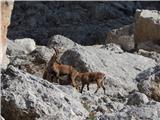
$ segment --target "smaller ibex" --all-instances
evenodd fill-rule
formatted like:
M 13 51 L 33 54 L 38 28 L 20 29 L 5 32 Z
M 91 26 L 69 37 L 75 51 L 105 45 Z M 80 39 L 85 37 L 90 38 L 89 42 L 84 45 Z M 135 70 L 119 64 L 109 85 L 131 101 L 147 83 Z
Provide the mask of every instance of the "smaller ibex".
M 79 89 L 79 85 L 80 81 L 82 85 L 80 92 L 82 93 L 84 87 L 87 83 L 87 90 L 89 90 L 89 84 L 91 83 L 95 83 L 97 84 L 97 88 L 95 92 L 93 93 L 97 93 L 97 91 L 98 91 L 100 87 L 102 87 L 104 91 L 104 95 L 105 94 L 104 79 L 105 81 L 106 77 L 104 73 L 98 72 L 85 72 L 83 73 L 77 72 L 77 76 L 76 74 L 74 81 L 73 79 L 74 83 L 73 81 L 73 86 L 77 88 L 75 89 Z

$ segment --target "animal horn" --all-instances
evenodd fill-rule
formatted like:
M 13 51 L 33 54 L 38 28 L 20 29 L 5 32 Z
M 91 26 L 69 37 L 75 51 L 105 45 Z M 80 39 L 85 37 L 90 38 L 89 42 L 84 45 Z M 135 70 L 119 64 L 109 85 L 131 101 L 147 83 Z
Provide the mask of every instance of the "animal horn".
M 53 47 L 54 51 L 55 51 L 55 55 L 58 56 L 59 52 L 58 49 L 57 49 Z

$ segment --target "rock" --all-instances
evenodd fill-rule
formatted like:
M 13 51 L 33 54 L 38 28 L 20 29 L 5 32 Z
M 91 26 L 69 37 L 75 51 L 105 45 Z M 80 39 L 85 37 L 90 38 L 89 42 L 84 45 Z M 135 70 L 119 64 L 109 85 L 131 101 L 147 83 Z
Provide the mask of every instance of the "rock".
M 107 94 L 112 95 L 120 94 L 120 96 L 122 96 L 135 89 L 137 89 L 137 84 L 136 86 L 135 78 L 139 73 L 151 67 L 155 66 L 156 62 L 152 59 L 141 56 L 128 53 L 115 53 L 117 52 L 107 50 L 104 46 L 87 46 L 85 47 L 81 46 L 77 46 L 77 47 L 66 51 L 61 57 L 61 59 L 60 59 L 63 64 L 67 64 L 71 65 L 77 69 L 77 70 L 82 72 L 91 71 L 97 71 L 105 73 L 107 78 L 106 81 L 105 85 L 107 89 Z
M 2 106 L 2 115 L 3 115 L 5 119 L 10 120 L 18 120 L 22 119 L 27 120 L 35 119 L 39 120 L 50 119 L 72 120 L 79 119 L 84 119 L 88 114 L 88 113 L 81 103 L 79 97 L 80 93 L 79 93 L 71 88 L 73 87 L 65 87 L 49 83 L 49 82 L 42 79 L 23 72 L 19 70 L 12 66 L 9 66 L 2 74 L 2 92 L 1 96 Z
M 14 39 L 21 38 L 31 37 L 35 40 L 38 45 L 46 45 L 51 37 L 58 34 L 69 38 L 75 42 L 84 45 L 103 44 L 106 38 L 106 34 L 109 30 L 119 28 L 125 26 L 123 25 L 128 25 L 134 22 L 133 16 L 137 8 L 141 8 L 143 2 L 112 2 L 97 2 L 99 1 L 91 2 L 87 2 L 83 1 L 77 2 L 44 2 L 38 1 L 33 4 L 27 1 L 25 2 L 15 2 L 13 17 L 9 30 L 8 35 L 10 39 Z M 152 6 L 156 9 L 160 8 L 158 7 L 159 3 L 153 1 L 154 5 L 148 3 L 143 7 L 145 8 L 148 6 Z M 23 8 L 27 8 L 25 12 Z M 26 14 L 21 14 L 24 13 Z
M 138 92 L 135 92 L 130 95 L 129 96 L 127 104 L 130 105 L 140 105 L 148 103 L 149 101 L 146 95 L 142 93 Z
M 47 46 L 50 48 L 57 48 L 63 50 L 61 51 L 65 51 L 65 50 L 73 48 L 75 45 L 76 47 L 76 43 L 75 43 L 70 39 L 64 36 L 60 35 L 56 35 L 52 37 L 51 38 L 49 41 Z
M 153 99 L 157 101 L 160 101 L 160 66 L 158 65 L 156 66 L 146 70 L 139 74 L 136 78 L 137 81 L 139 82 L 137 86 L 138 86 L 139 91 L 147 95 L 148 97 Z
M 108 44 L 106 44 L 105 47 L 108 51 L 114 51 L 116 53 L 123 53 L 124 52 L 119 45 L 112 43 Z
M 15 57 L 16 56 L 24 55 L 25 53 L 23 47 L 15 43 L 14 41 L 8 40 L 8 44 L 6 53 L 7 55 Z
M 3 58 L 6 58 L 7 40 L 7 36 L 8 26 L 9 26 L 11 17 L 12 11 L 14 4 L 14 0 L 9 0 L 11 1 L 2 1 L 0 2 L 1 16 L 1 32 L 0 39 L 1 37 L 0 44 L 0 49 L 1 47 L 0 54 L 0 65 L 3 64 L 7 64 L 3 62 L 5 61 L 1 61 L 5 59 Z
M 45 46 L 38 46 L 35 50 L 30 53 L 31 56 L 34 57 L 35 57 L 36 62 L 40 63 L 44 63 L 47 64 L 48 63 L 50 59 L 53 55 L 55 51 L 52 49 L 50 49 Z
M 151 52 L 149 51 L 145 51 L 147 50 L 140 49 L 138 52 L 138 54 L 143 56 L 148 57 L 153 59 L 158 63 L 160 63 L 160 54 L 156 52 L 152 51 Z
M 21 39 L 17 39 L 15 40 L 15 44 L 16 44 L 22 47 L 25 53 L 26 54 L 27 54 L 33 51 L 36 47 L 36 45 L 33 39 L 29 38 L 25 38 Z
M 152 41 L 156 43 L 160 43 L 160 15 L 159 11 L 153 10 L 138 10 L 136 11 L 135 20 L 135 30 L 134 34 L 135 44 L 137 44 L 138 46 L 139 43 L 148 41 Z
M 122 27 L 118 29 L 111 30 L 111 31 L 107 33 L 107 38 L 106 42 L 108 43 L 112 43 L 119 44 L 122 48 L 122 49 L 126 51 L 130 51 L 134 49 L 134 45 L 133 32 L 133 25 L 128 25 L 123 27 Z
M 160 110 L 160 103 L 156 102 L 158 103 L 153 104 L 155 103 L 151 103 L 148 105 L 144 105 L 140 107 L 131 106 L 133 107 L 128 106 L 119 112 L 115 113 L 109 113 L 102 115 L 101 115 L 94 119 L 99 120 L 97 119 L 104 120 L 113 120 L 111 119 L 118 120 L 140 120 L 140 119 L 144 120 L 148 119 L 153 120 L 159 120 Z
M 30 55 L 24 55 L 12 57 L 9 59 L 11 59 L 9 64 L 14 66 L 15 67 L 16 67 L 24 71 L 25 72 L 32 74 L 39 77 L 42 77 L 45 69 L 46 65 L 45 61 L 41 61 L 45 59 L 39 59 L 39 58 L 35 56 L 31 56 L 34 54 Z M 50 59 L 49 57 L 48 59 Z
M 148 42 L 139 43 L 138 48 L 139 49 L 143 49 L 151 52 L 154 51 L 160 53 L 160 46 L 156 44 L 151 41 L 146 41 Z

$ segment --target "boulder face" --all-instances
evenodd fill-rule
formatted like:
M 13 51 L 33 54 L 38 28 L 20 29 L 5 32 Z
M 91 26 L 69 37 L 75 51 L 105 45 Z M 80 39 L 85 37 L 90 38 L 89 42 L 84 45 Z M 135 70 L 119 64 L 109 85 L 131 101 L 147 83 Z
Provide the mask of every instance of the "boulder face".
M 92 2 L 84 1 L 74 2 L 76 1 L 68 1 L 64 2 L 52 1 L 47 2 L 43 1 L 24 1 L 22 2 L 16 1 L 15 4 L 12 17 L 11 25 L 8 33 L 9 39 L 26 38 L 30 37 L 34 39 L 38 45 L 47 45 L 49 39 L 53 36 L 59 34 L 71 39 L 75 42 L 83 45 L 104 44 L 106 38 L 106 34 L 109 30 L 119 28 L 126 25 L 133 23 L 133 16 L 137 8 L 142 8 L 152 7 L 155 9 L 159 9 L 159 2 L 152 2 L 128 1 L 121 1 L 123 2 L 115 1 L 105 1 L 101 2 L 97 1 Z
M 138 51 L 138 54 L 143 56 L 148 57 L 154 59 L 159 65 L 160 63 L 160 53 L 158 53 L 155 51 L 148 51 L 141 49 Z
M 156 66 L 151 68 L 144 71 L 137 76 L 136 79 L 139 83 L 138 82 L 138 87 L 139 91 L 145 94 L 149 97 L 155 100 L 160 102 L 160 66 L 158 65 Z
M 158 11 L 154 10 L 138 10 L 136 11 L 135 20 L 135 27 L 134 34 L 135 44 L 141 43 L 142 42 L 151 41 L 155 42 L 159 44 L 160 42 L 160 13 Z
M 6 64 L 8 64 L 6 56 L 7 42 L 7 35 L 8 27 L 10 23 L 11 15 L 13 7 L 13 2 L 14 4 L 13 0 L 9 0 L 11 1 L 2 1 L 0 2 L 1 12 L 1 28 L 0 39 L 1 37 L 0 44 L 0 49 L 1 47 L 0 54 L 0 62 L 1 66 L 3 62 L 3 65 Z
M 81 46 L 77 46 L 77 47 L 66 51 L 61 57 L 61 61 L 63 64 L 67 64 L 71 65 L 81 72 L 92 71 L 99 71 L 105 73 L 107 78 L 106 81 L 106 85 L 108 88 L 107 93 L 111 95 L 117 94 L 118 93 L 122 94 L 126 94 L 134 89 L 137 89 L 136 83 L 134 79 L 141 72 L 151 67 L 155 66 L 156 62 L 152 59 L 141 56 L 128 53 L 118 53 L 111 50 L 113 49 L 108 50 L 103 46 L 89 46 L 85 47 Z
M 35 41 L 33 39 L 29 38 L 25 38 L 21 39 L 17 39 L 13 42 L 16 42 L 14 43 L 22 47 L 25 53 L 26 54 L 27 54 L 33 51 L 34 49 L 35 51 L 36 46 Z
M 83 105 L 80 101 L 79 95 L 74 89 L 69 86 L 61 86 L 50 83 L 38 77 L 33 76 L 27 73 L 25 73 L 19 70 L 12 66 L 9 66 L 4 72 L 2 76 L 2 92 L 1 96 L 2 106 L 1 105 L 2 112 L 2 116 L 7 120 L 36 120 L 34 119 L 41 120 L 45 120 L 43 119 L 51 120 L 49 119 L 65 120 L 84 119 L 88 114 L 87 110 L 83 107 Z
M 149 103 L 148 105 L 144 105 L 140 107 L 134 107 L 136 106 L 128 107 L 130 106 L 125 107 L 122 111 L 121 109 L 121 112 L 113 113 L 106 114 L 98 116 L 97 119 L 104 120 L 148 120 L 146 119 L 150 120 L 148 119 L 153 120 L 159 120 L 160 112 L 160 105 L 157 101 L 157 103 Z
M 130 25 L 129 25 L 122 27 L 118 29 L 114 29 L 108 32 L 107 35 L 106 43 L 112 43 L 119 44 L 123 50 L 128 51 L 130 51 L 134 49 L 134 45 L 133 30 L 133 24 L 132 24 Z
M 146 95 L 142 93 L 138 92 L 133 92 L 135 93 L 130 94 L 128 99 L 127 104 L 132 105 L 140 105 L 148 103 L 149 101 Z

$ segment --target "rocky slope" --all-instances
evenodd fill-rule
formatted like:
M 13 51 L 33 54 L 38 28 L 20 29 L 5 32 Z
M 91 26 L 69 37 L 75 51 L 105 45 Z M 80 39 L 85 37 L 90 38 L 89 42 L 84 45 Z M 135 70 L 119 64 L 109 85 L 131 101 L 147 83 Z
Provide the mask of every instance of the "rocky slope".
M 142 49 L 132 52 L 134 48 L 134 40 L 135 30 L 145 29 L 144 24 L 150 28 L 146 30 L 157 33 L 159 25 L 158 23 L 147 21 L 149 19 L 144 17 L 142 22 L 144 26 L 135 29 L 135 24 L 129 24 L 133 22 L 135 23 L 145 14 L 140 14 L 134 21 L 133 16 L 136 8 L 145 8 L 152 9 L 153 8 L 158 9 L 159 2 L 154 3 L 150 2 L 77 2 L 15 2 L 14 12 L 12 16 L 12 23 L 8 35 L 12 39 L 8 41 L 7 55 L 10 60 L 9 65 L 1 68 L 1 88 L 2 114 L 1 118 L 7 120 L 78 120 L 160 120 L 160 61 L 159 44 L 150 39 L 146 43 L 148 46 Z M 93 71 L 97 71 L 105 73 L 106 77 L 105 82 L 106 94 L 104 94 L 102 88 L 95 95 L 96 84 L 91 84 L 89 92 L 85 87 L 82 94 L 70 85 L 60 85 L 55 82 L 50 82 L 42 78 L 43 74 L 48 62 L 55 53 L 53 47 L 57 48 L 59 51 L 58 61 L 61 63 L 71 65 L 80 72 Z M 146 38 L 147 35 L 138 33 L 137 36 Z M 97 44 L 108 42 L 110 44 L 97 45 Z M 148 10 L 142 10 L 141 12 L 148 13 Z M 149 20 L 154 21 L 152 14 Z M 148 47 L 153 48 L 152 50 L 144 49 Z M 153 24 L 154 28 L 150 26 L 150 23 Z M 149 14 L 153 12 L 151 9 Z M 159 15 L 159 11 L 155 13 Z M 87 44 L 91 46 L 83 46 Z
M 21 2 L 16 1 L 14 7 L 10 28 L 7 36 L 11 39 L 24 38 L 28 37 L 34 39 L 37 44 L 46 45 L 48 40 L 53 36 L 58 34 L 63 35 L 71 39 L 76 42 L 84 45 L 103 44 L 107 36 L 106 34 L 109 30 L 122 27 L 122 26 L 130 24 L 134 22 L 134 14 L 137 9 L 159 9 L 160 2 L 132 2 L 134 1 L 126 2 L 127 1 L 117 2 L 110 1 L 102 2 L 89 2 L 85 1 L 81 2 L 72 1 L 64 2 L 53 2 L 38 1 L 40 2 L 35 1 L 31 2 L 27 1 Z

